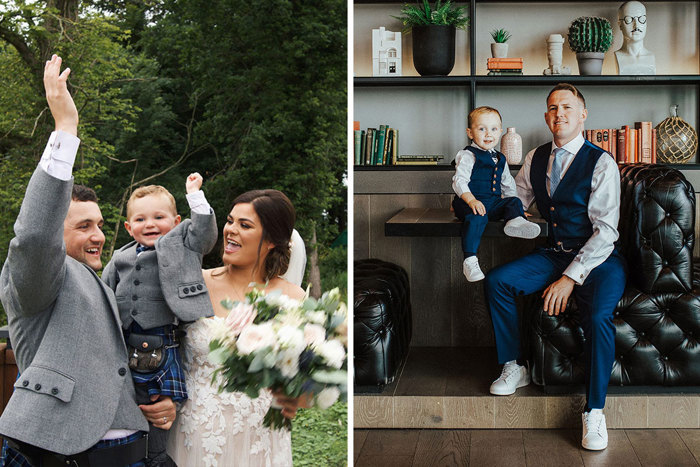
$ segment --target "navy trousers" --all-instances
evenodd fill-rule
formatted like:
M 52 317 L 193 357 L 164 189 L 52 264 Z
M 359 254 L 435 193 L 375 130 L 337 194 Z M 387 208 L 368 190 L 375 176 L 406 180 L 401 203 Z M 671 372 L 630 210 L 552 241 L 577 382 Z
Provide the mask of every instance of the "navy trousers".
M 615 354 L 615 328 L 613 324 L 613 312 L 623 293 L 626 281 L 626 261 L 615 250 L 605 261 L 591 272 L 581 286 L 575 285 L 571 296 L 577 303 L 585 338 L 585 357 L 587 407 L 603 409 Z M 561 277 L 563 272 L 578 252 L 567 253 L 541 248 L 526 256 L 493 269 L 487 274 L 485 286 L 487 302 L 494 327 L 499 363 L 503 363 L 521 358 L 520 326 L 515 301 L 515 295 L 525 295 L 541 291 Z
M 495 221 L 503 219 L 508 221 L 516 217 L 520 217 L 524 216 L 524 210 L 521 201 L 516 197 L 501 198 L 500 196 L 489 196 L 478 199 L 484 204 L 487 214 L 483 216 L 473 213 L 472 209 L 460 198 L 455 196 L 452 204 L 454 209 L 455 214 L 462 223 L 462 245 L 464 254 L 476 254 L 482 236 L 485 228 L 490 219 Z

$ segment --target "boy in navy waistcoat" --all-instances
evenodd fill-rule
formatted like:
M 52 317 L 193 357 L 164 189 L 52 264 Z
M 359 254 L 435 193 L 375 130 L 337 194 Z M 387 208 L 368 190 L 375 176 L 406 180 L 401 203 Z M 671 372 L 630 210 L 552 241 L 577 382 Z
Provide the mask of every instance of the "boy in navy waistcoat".
M 476 254 L 482 234 L 489 220 L 505 219 L 504 233 L 509 236 L 530 239 L 537 237 L 540 232 L 540 226 L 526 220 L 522 203 L 517 197 L 516 186 L 507 164 L 505 156 L 494 148 L 498 144 L 502 132 L 501 115 L 495 108 L 483 106 L 469 112 L 467 134 L 472 141 L 471 145 L 458 152 L 455 159 L 456 171 L 453 177 L 453 188 L 456 194 L 452 204 L 456 215 L 462 222 L 462 244 L 464 257 L 463 272 L 469 282 L 481 281 L 485 277 L 480 268 Z
M 217 229 L 214 213 L 201 190 L 202 178 L 197 172 L 188 176 L 186 183 L 187 199 L 192 211 L 192 218 L 182 222 L 177 212 L 174 198 L 164 187 L 155 185 L 140 187 L 133 192 L 127 204 L 127 220 L 124 226 L 134 240 L 116 251 L 101 277 L 114 291 L 129 355 L 129 364 L 135 385 L 137 404 L 148 404 L 162 396 L 170 396 L 175 402 L 187 399 L 187 394 L 179 347 L 178 323 L 193 321 L 199 318 L 212 316 L 213 312 L 202 274 L 202 256 L 213 249 L 217 239 Z M 149 423 L 148 463 L 149 467 L 175 465 L 165 452 L 169 432 Z

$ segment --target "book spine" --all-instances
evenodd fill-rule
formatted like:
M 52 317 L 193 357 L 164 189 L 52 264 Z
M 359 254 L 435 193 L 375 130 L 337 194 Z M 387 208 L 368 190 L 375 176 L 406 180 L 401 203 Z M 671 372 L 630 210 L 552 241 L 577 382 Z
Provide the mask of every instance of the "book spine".
M 387 129 L 387 134 L 385 147 L 383 160 L 385 165 L 391 165 L 391 148 L 393 144 L 393 129 Z
M 603 129 L 601 130 L 602 140 L 602 149 L 609 153 L 610 151 L 610 145 L 609 130 L 607 129 Z
M 367 131 L 366 149 L 365 154 L 365 165 L 372 165 L 372 159 L 374 143 L 374 138 L 376 129 L 372 128 L 368 128 Z
M 362 132 L 359 130 L 354 130 L 354 163 L 355 165 L 359 165 L 360 161 L 361 147 L 361 136 Z
M 354 121 L 353 123 L 354 127 L 353 128 L 355 131 L 360 130 L 360 122 L 358 121 Z
M 635 163 L 639 162 L 638 157 L 638 143 L 637 136 L 638 138 L 637 130 L 633 128 L 629 129 L 631 137 L 630 144 L 630 162 Z
M 366 132 L 365 130 L 361 130 L 361 141 L 360 156 L 359 160 L 358 165 L 364 165 L 364 158 L 366 147 Z
M 624 125 L 622 128 L 625 133 L 625 140 L 624 159 L 623 159 L 626 164 L 632 162 L 631 157 L 631 140 L 632 138 L 629 125 Z
M 617 129 L 611 129 L 609 130 L 610 134 L 610 153 L 614 160 L 617 160 Z
M 656 164 L 657 162 L 656 150 L 657 148 L 657 132 L 656 128 L 652 128 L 652 164 Z
M 387 165 L 388 161 L 388 150 L 390 129 L 387 124 L 387 126 L 385 132 L 384 144 L 383 145 L 382 150 L 381 165 Z
M 626 139 L 625 131 L 624 127 L 617 131 L 617 148 L 616 161 L 619 163 L 626 163 L 625 143 Z
M 642 121 L 644 122 L 635 122 L 635 128 L 638 132 L 639 142 L 638 144 L 639 148 L 639 152 L 640 162 L 645 163 L 651 163 L 652 159 L 651 153 L 652 151 L 652 131 L 651 122 Z
M 392 164 L 396 164 L 399 152 L 398 153 L 399 143 L 399 130 L 394 128 L 393 154 L 392 152 Z
M 386 125 L 380 125 L 380 126 L 374 150 L 374 154 L 373 165 L 381 165 L 382 159 L 382 155 L 384 146 L 384 142 L 386 134 Z

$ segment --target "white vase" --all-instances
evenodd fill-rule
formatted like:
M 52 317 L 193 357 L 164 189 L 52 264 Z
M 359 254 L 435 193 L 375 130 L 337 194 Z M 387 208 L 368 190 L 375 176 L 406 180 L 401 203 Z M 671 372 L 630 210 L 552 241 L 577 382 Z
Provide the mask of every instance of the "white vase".
M 521 164 L 522 158 L 522 139 L 520 135 L 515 132 L 515 128 L 509 126 L 506 133 L 501 140 L 501 152 L 506 156 L 506 160 L 509 165 L 517 165 Z
M 508 43 L 491 43 L 491 52 L 493 58 L 506 58 L 508 51 Z

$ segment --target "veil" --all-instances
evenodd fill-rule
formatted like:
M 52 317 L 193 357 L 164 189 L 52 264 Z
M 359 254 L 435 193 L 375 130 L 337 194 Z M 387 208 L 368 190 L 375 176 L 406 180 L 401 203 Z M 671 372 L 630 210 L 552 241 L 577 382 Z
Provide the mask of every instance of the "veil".
M 293 229 L 290 241 L 290 255 L 289 266 L 285 274 L 281 275 L 282 278 L 296 285 L 301 286 L 304 275 L 306 263 L 306 251 L 304 241 L 296 229 Z

